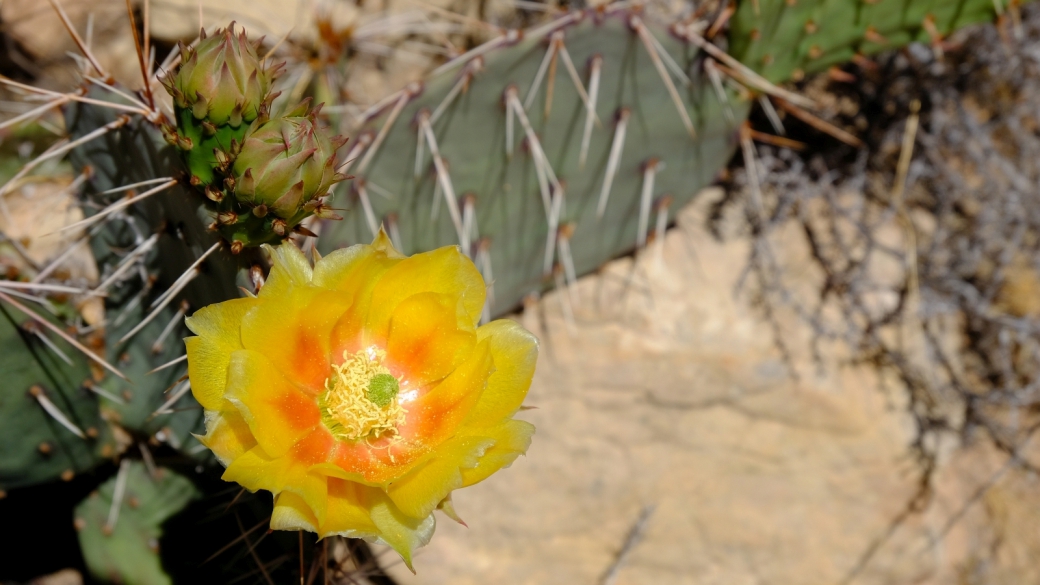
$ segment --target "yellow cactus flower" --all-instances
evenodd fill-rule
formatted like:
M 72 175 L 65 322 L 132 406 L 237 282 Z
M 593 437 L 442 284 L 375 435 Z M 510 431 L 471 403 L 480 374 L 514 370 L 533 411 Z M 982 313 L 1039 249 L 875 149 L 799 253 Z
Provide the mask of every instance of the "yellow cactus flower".
M 314 531 L 320 536 L 340 535 L 389 544 L 411 566 L 413 550 L 429 541 L 435 526 L 433 511 L 439 508 L 457 520 L 451 505 L 451 491 L 477 483 L 511 463 L 527 449 L 535 427 L 514 418 L 530 386 L 537 355 L 537 339 L 513 321 L 501 320 L 476 327 L 485 299 L 485 285 L 474 265 L 453 246 L 405 258 L 382 232 L 372 244 L 340 249 L 312 264 L 291 243 L 268 249 L 274 261 L 268 280 L 256 297 L 237 299 L 205 307 L 186 320 L 195 336 L 187 338 L 188 370 L 193 394 L 206 411 L 206 435 L 199 438 L 226 467 L 223 478 L 253 491 L 266 490 L 275 495 L 271 529 Z

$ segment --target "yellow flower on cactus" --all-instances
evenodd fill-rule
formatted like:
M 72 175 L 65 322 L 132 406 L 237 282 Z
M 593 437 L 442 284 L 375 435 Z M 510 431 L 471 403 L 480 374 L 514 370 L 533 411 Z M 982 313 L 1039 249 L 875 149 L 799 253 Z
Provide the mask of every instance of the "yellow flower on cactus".
M 485 285 L 474 265 L 453 246 L 404 258 L 382 232 L 373 243 L 338 250 L 312 264 L 291 243 L 270 249 L 274 265 L 259 295 L 204 307 L 186 321 L 194 336 L 186 339 L 191 388 L 206 413 L 206 436 L 199 437 L 226 467 L 223 477 L 253 491 L 266 490 L 274 494 L 272 529 L 315 531 L 319 536 L 340 535 L 382 542 L 396 549 L 411 568 L 413 550 L 429 541 L 435 527 L 433 512 L 439 508 L 457 520 L 451 505 L 451 491 L 478 483 L 525 453 L 535 427 L 514 418 L 530 386 L 537 355 L 536 338 L 513 321 L 501 320 L 476 327 L 485 299 Z

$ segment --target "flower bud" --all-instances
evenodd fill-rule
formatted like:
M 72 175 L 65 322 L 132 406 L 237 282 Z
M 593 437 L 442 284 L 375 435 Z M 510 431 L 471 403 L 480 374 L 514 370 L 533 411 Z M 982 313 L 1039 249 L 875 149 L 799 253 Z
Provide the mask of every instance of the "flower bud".
M 253 205 L 265 205 L 268 212 L 288 220 L 306 211 L 305 206 L 310 202 L 326 195 L 331 186 L 345 177 L 335 172 L 335 152 L 345 141 L 339 137 L 330 138 L 325 130 L 318 125 L 314 112 L 307 112 L 307 102 L 287 114 L 255 125 L 246 134 L 241 150 L 234 163 L 235 196 L 241 202 Z
M 182 64 L 175 74 L 167 78 L 166 82 L 178 108 L 191 110 L 193 117 L 198 120 L 205 120 L 211 128 L 228 124 L 234 127 L 250 123 L 257 118 L 270 91 L 272 73 L 265 70 L 255 46 L 247 40 L 244 31 L 237 36 L 233 32 L 234 22 L 229 27 L 218 31 L 212 36 L 202 39 L 195 48 L 181 48 Z
M 271 93 L 271 83 L 279 68 L 265 68 L 257 52 L 258 45 L 248 41 L 243 30 L 237 37 L 233 31 L 235 24 L 231 23 L 226 29 L 218 30 L 212 37 L 203 36 L 195 47 L 181 47 L 181 65 L 163 79 L 164 86 L 174 99 L 177 120 L 176 143 L 181 150 L 192 177 L 198 177 L 201 185 L 217 181 L 235 155 L 232 148 L 240 141 L 252 122 L 265 117 L 276 94 Z

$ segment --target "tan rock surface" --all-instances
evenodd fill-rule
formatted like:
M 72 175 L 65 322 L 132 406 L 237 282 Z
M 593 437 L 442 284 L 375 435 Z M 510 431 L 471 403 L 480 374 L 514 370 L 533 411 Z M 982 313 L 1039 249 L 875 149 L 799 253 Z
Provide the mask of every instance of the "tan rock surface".
M 42 266 L 62 253 L 80 237 L 81 231 L 59 232 L 62 228 L 82 219 L 83 215 L 71 193 L 76 189 L 68 178 L 54 178 L 26 182 L 18 188 L 0 198 L 0 232 L 20 243 L 30 260 Z M 78 285 L 96 282 L 98 276 L 95 262 L 88 246 L 83 244 L 61 264 L 60 277 Z M 24 262 L 13 249 L 5 247 L 2 256 L 17 266 L 24 268 Z
M 37 0 L 3 0 L 0 4 L 0 14 L 6 33 L 16 40 L 27 54 L 21 63 L 28 66 L 33 74 L 42 76 L 41 82 L 63 91 L 80 80 L 73 64 L 67 57 L 68 52 L 79 54 L 77 47 L 50 3 Z M 121 83 L 137 87 L 141 86 L 141 76 L 126 8 L 126 0 L 63 0 L 61 4 L 73 25 L 105 69 Z M 139 0 L 133 0 L 132 5 L 140 5 Z
M 674 584 L 1001 583 L 1038 582 L 1040 573 L 1030 561 L 1040 549 L 1036 522 L 1040 501 L 1036 479 L 1005 468 L 1003 457 L 983 445 L 949 452 L 936 477 L 937 493 L 925 510 L 892 527 L 917 492 L 918 470 L 907 449 L 913 432 L 893 383 L 886 392 L 874 370 L 838 366 L 837 356 L 828 356 L 822 368 L 812 366 L 804 340 L 807 334 L 792 318 L 779 316 L 797 365 L 799 380 L 793 380 L 774 346 L 770 327 L 734 288 L 747 254 L 746 242 L 719 244 L 704 232 L 702 203 L 686 210 L 661 247 L 653 246 L 637 258 L 615 261 L 597 276 L 581 279 L 574 294 L 575 323 L 568 326 L 561 294 L 550 294 L 522 319 L 542 337 L 543 351 L 527 403 L 539 408 L 520 414 L 539 428 L 527 457 L 480 485 L 457 493 L 454 500 L 469 529 L 440 516 L 434 541 L 417 555 L 415 577 L 397 563 L 390 569 L 400 584 L 591 584 L 601 582 L 644 506 L 656 507 L 617 575 L 617 584 L 664 583 Z M 802 250 L 783 250 L 795 263 Z M 988 481 L 996 486 L 974 499 Z

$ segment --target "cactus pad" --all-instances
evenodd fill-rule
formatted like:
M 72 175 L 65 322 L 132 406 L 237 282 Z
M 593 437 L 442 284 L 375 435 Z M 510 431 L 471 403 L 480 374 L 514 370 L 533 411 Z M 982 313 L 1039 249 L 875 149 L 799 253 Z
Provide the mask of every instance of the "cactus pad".
M 369 126 L 347 154 L 349 171 L 357 176 L 346 199 L 335 203 L 349 210 L 345 221 L 324 223 L 318 246 L 321 252 L 370 239 L 383 223 L 397 247 L 407 254 L 459 243 L 489 281 L 489 313 L 498 314 L 515 308 L 527 294 L 540 292 L 562 272 L 570 277 L 596 269 L 608 259 L 641 245 L 658 217 L 690 200 L 699 189 L 712 181 L 731 156 L 737 140 L 737 129 L 749 106 L 732 92 L 724 105 L 712 85 L 701 78 L 697 51 L 624 11 L 609 13 L 591 11 L 571 14 L 543 30 L 504 40 L 496 47 L 434 75 L 425 85 L 406 88 Z M 585 103 L 593 103 L 594 116 L 589 116 Z
M 0 492 L 57 478 L 70 479 L 76 474 L 89 470 L 107 457 L 115 457 L 116 449 L 109 428 L 100 415 L 98 396 L 89 390 L 91 375 L 86 358 L 12 308 L 0 306 L 0 371 L 5 376 L 0 391 L 0 444 L 4 447 L 0 460 Z M 41 336 L 48 336 L 53 344 L 67 356 L 73 365 L 68 364 L 47 347 Z M 60 423 L 61 416 L 71 424 L 71 428 Z
M 209 249 L 220 248 L 218 235 L 206 229 L 207 212 L 189 186 L 180 183 L 134 204 L 107 219 L 90 243 L 104 281 L 131 261 L 138 265 L 107 287 L 106 310 L 109 316 L 106 337 L 107 360 L 128 375 L 129 382 L 110 375 L 98 385 L 124 402 L 105 401 L 104 406 L 115 423 L 148 437 L 161 430 L 173 447 L 197 445 L 188 433 L 201 430 L 202 411 L 196 408 L 187 392 L 182 392 L 183 402 L 176 401 L 157 411 L 183 388 L 178 379 L 185 371 L 183 364 L 149 375 L 151 370 L 183 354 L 183 318 L 185 311 L 240 295 L 237 289 L 240 267 L 258 259 L 254 252 L 235 256 L 214 252 L 196 265 Z M 182 178 L 184 168 L 176 149 L 164 140 L 159 130 L 146 120 L 136 118 L 123 127 L 71 151 L 68 158 L 75 168 L 91 167 L 92 173 L 84 189 L 87 215 L 120 201 L 127 193 L 104 194 L 113 188 L 164 177 Z M 91 106 L 70 106 L 66 111 L 66 123 L 72 137 L 80 137 L 112 121 L 116 115 L 111 109 Z M 153 314 L 150 306 L 168 289 L 176 287 L 186 273 L 191 278 L 166 307 Z M 97 99 L 117 99 L 108 94 L 97 93 Z
M 930 44 L 969 24 L 992 21 L 1003 0 L 801 0 L 742 0 L 732 19 L 729 39 L 731 54 L 773 82 L 781 82 L 822 71 L 831 66 L 846 63 L 858 55 L 869 55 L 888 49 L 895 49 L 915 41 Z
M 167 469 L 158 468 L 152 478 L 143 463 L 126 460 L 116 476 L 108 480 L 76 507 L 74 520 L 85 562 L 91 574 L 97 579 L 105 582 L 130 583 L 141 585 L 163 585 L 172 582 L 162 567 L 158 552 L 163 522 L 181 510 L 196 497 L 197 492 L 189 480 Z

